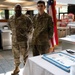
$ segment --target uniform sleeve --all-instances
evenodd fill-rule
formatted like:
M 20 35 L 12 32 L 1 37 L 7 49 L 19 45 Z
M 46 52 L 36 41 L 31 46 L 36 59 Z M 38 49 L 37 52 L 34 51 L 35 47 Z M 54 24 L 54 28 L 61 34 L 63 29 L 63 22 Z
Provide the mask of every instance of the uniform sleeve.
M 32 20 L 33 22 L 32 23 L 34 30 L 36 26 L 35 27 L 36 23 L 35 25 L 36 22 L 35 21 L 36 15 L 35 15 Z
M 27 24 L 28 28 L 27 27 L 28 33 L 32 33 L 33 28 L 32 21 L 29 17 L 27 20 Z
M 9 29 L 11 29 L 10 20 L 8 20 L 8 25 Z
M 53 31 L 54 27 L 53 24 L 52 19 L 53 18 L 49 17 L 48 22 L 48 35 L 50 40 L 53 36 Z

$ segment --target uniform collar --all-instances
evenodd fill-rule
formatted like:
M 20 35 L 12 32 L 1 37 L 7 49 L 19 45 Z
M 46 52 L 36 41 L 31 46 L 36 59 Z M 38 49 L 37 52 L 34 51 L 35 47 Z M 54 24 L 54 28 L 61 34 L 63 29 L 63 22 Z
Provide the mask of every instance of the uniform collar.
M 37 18 L 40 17 L 41 18 L 45 17 L 45 13 L 46 15 L 45 11 L 41 16 L 38 12 L 37 17 Z
M 13 19 L 20 19 L 25 15 L 21 14 L 21 16 L 17 18 L 16 18 L 14 14 Z

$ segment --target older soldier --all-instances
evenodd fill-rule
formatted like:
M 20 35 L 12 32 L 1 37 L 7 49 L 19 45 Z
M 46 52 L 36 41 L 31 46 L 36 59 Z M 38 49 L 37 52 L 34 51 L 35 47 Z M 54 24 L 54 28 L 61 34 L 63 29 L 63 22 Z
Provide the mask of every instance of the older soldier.
M 12 31 L 12 50 L 14 55 L 15 69 L 11 75 L 13 75 L 18 74 L 20 70 L 19 71 L 20 59 L 20 53 L 23 55 L 24 65 L 28 56 L 27 45 L 28 35 L 30 31 L 31 33 L 32 28 L 32 24 L 30 19 L 21 13 L 22 9 L 20 5 L 16 5 L 15 8 L 15 15 L 10 18 L 9 21 L 9 26 Z
M 37 4 L 37 8 L 39 13 L 38 14 L 34 16 L 33 21 L 34 31 L 32 39 L 32 44 L 33 56 L 36 56 L 42 54 L 48 53 L 50 48 L 50 44 L 49 40 L 52 38 L 53 34 L 53 26 L 52 19 L 48 14 L 44 12 L 45 6 L 45 2 L 43 1 L 38 1 Z

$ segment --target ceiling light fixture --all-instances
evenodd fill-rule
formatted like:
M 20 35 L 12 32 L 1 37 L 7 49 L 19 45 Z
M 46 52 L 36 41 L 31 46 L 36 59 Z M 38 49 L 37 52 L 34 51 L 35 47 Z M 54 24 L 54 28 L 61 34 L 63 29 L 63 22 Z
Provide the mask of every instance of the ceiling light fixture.
M 7 5 L 5 5 L 1 4 L 0 7 L 7 7 Z
M 5 2 L 17 3 L 24 3 L 26 1 L 17 0 L 13 1 L 15 0 L 6 0 Z

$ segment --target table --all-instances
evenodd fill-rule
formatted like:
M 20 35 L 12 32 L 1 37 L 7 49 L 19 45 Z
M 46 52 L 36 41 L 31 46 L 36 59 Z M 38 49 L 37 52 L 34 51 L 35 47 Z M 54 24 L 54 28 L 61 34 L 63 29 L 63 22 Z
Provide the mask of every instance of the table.
M 38 56 L 29 58 L 28 59 L 24 68 L 23 75 L 71 75 L 69 73 L 61 69 L 56 66 L 55 66 L 52 64 L 48 62 L 41 58 L 43 56 L 42 55 Z
M 62 37 L 64 38 L 60 38 L 58 39 L 62 41 L 62 50 L 68 49 L 72 49 L 75 50 L 75 35 L 69 35 L 71 36 Z

